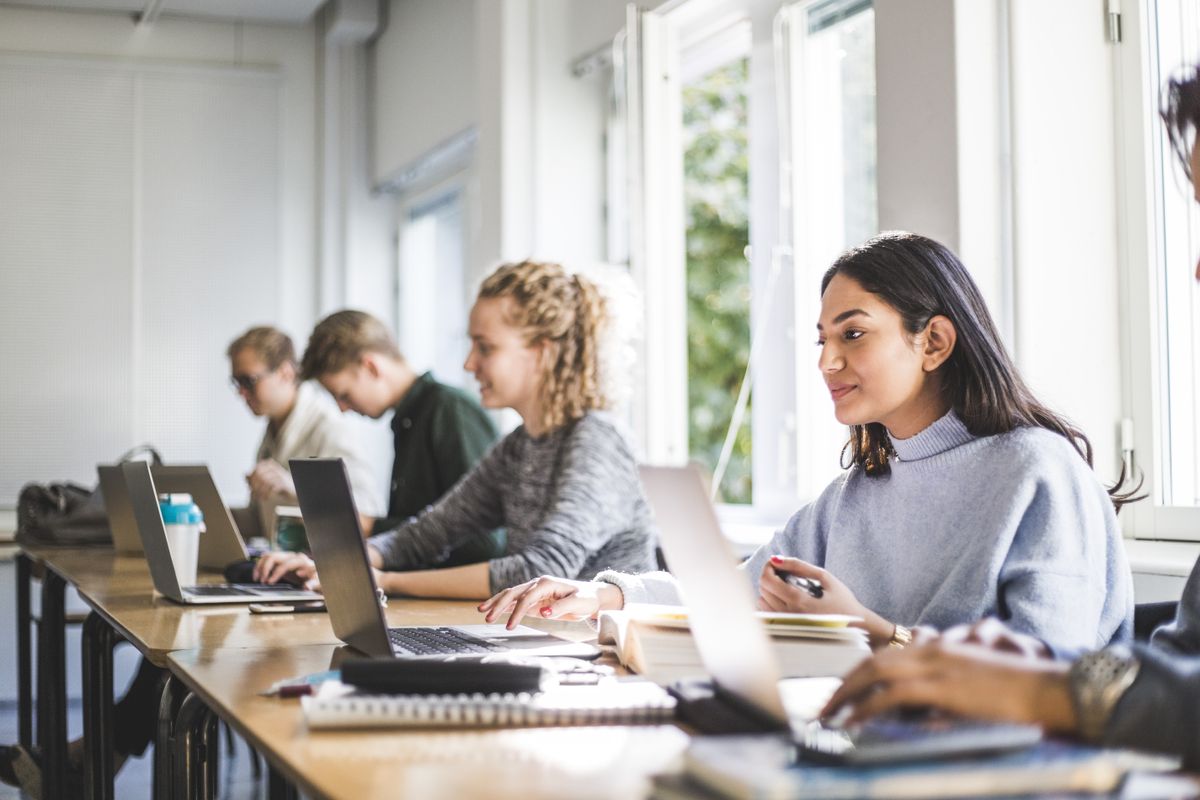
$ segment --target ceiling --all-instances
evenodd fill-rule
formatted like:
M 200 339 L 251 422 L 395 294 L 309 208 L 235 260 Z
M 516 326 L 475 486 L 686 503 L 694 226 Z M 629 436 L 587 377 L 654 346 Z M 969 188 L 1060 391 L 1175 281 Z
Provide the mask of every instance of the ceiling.
M 145 14 L 150 21 L 160 16 L 184 16 L 194 18 L 237 20 L 283 24 L 306 24 L 326 0 L 0 0 L 0 6 L 8 6 L 96 12 L 109 12 L 137 16 Z

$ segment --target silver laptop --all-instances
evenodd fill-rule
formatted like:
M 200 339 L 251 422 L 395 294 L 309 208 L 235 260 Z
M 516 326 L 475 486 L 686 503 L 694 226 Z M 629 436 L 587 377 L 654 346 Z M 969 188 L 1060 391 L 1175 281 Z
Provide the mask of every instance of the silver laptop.
M 292 459 L 290 465 L 312 553 L 317 566 L 333 630 L 341 640 L 370 656 L 437 657 L 483 657 L 500 654 L 594 658 L 601 654 L 597 648 L 523 626 L 509 632 L 503 625 L 420 626 L 388 628 L 382 608 L 384 600 L 375 583 L 345 465 L 341 459 Z
M 230 564 L 248 558 L 244 541 L 206 465 L 151 465 L 151 474 L 157 491 L 165 493 L 186 493 L 191 495 L 203 514 L 206 530 L 201 540 L 198 557 L 198 567 L 220 569 Z M 115 549 L 123 553 L 143 553 L 143 546 L 132 511 L 120 464 L 96 466 Z
M 158 503 L 158 493 L 149 465 L 145 462 L 129 462 L 120 466 L 129 502 L 142 543 L 155 588 L 161 594 L 177 602 L 188 604 L 250 603 L 314 600 L 322 599 L 320 594 L 283 584 L 272 585 L 254 584 L 208 584 L 184 587 L 179 584 Z
M 697 467 L 642 467 L 639 474 L 660 529 L 661 543 L 671 571 L 677 576 L 688 607 L 689 626 L 707 672 L 712 676 L 715 694 L 767 729 L 790 733 L 806 759 L 824 758 L 862 764 L 934 758 L 1018 749 L 1031 746 L 1041 739 L 1041 729 L 1031 725 L 940 720 L 929 727 L 915 722 L 880 720 L 852 733 L 823 728 L 804 713 L 811 710 L 810 704 L 790 715 L 779 686 L 780 671 L 764 627 L 755 623 L 755 609 L 748 576 L 736 566 L 735 555 L 722 532 L 702 475 Z
M 141 554 L 143 550 L 141 539 L 129 500 L 120 464 L 97 465 L 97 475 L 116 552 Z
M 230 564 L 248 558 L 243 538 L 206 465 L 196 465 L 155 465 L 151 467 L 151 474 L 157 491 L 161 493 L 185 493 L 191 495 L 202 512 L 206 530 L 201 539 L 198 556 L 199 568 L 222 569 Z

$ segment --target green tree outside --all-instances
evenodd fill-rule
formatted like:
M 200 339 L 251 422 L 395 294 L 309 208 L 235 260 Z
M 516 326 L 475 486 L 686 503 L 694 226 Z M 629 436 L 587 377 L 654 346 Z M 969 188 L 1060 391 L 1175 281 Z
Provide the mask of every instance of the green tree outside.
M 748 59 L 742 58 L 708 73 L 682 90 L 686 234 L 689 449 L 691 457 L 713 470 L 717 464 L 750 354 L 750 305 L 748 159 Z M 752 503 L 750 414 L 747 409 L 719 494 L 725 503 Z

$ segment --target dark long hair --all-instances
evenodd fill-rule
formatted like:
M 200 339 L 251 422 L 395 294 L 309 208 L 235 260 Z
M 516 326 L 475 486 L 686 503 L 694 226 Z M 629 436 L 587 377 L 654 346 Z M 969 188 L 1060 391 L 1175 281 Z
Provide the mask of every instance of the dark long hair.
M 842 274 L 895 309 L 901 316 L 904 329 L 912 336 L 922 332 L 935 315 L 946 316 L 957 330 L 956 345 L 939 370 L 944 396 L 972 436 L 990 436 L 1025 426 L 1041 427 L 1065 437 L 1091 467 L 1094 459 L 1091 443 L 1077 427 L 1039 402 L 1022 379 L 1004 347 L 997 329 L 979 290 L 963 264 L 949 248 L 927 237 L 905 232 L 891 232 L 880 235 L 842 254 L 824 274 L 821 284 L 822 295 L 835 275 Z M 895 453 L 886 429 L 880 422 L 852 426 L 847 448 L 853 463 L 862 467 L 868 476 L 881 476 L 890 473 L 889 458 Z M 1124 467 L 1116 485 L 1107 490 L 1118 512 L 1123 504 L 1140 498 L 1132 496 L 1141 485 L 1128 492 L 1122 492 L 1126 477 Z
M 1191 154 L 1190 150 L 1195 136 L 1200 130 L 1200 65 L 1187 68 L 1181 76 L 1169 80 L 1164 90 L 1160 115 L 1165 125 L 1171 145 L 1183 167 L 1185 175 L 1192 181 L 1190 158 Z

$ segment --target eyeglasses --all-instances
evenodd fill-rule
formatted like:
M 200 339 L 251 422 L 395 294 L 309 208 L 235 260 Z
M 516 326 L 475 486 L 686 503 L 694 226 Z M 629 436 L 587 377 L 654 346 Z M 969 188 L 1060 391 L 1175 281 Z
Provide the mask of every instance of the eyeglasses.
M 264 372 L 256 374 L 235 374 L 230 376 L 230 383 L 231 387 L 235 392 L 240 391 L 244 391 L 247 393 L 253 393 L 258 383 L 274 371 L 268 370 Z

